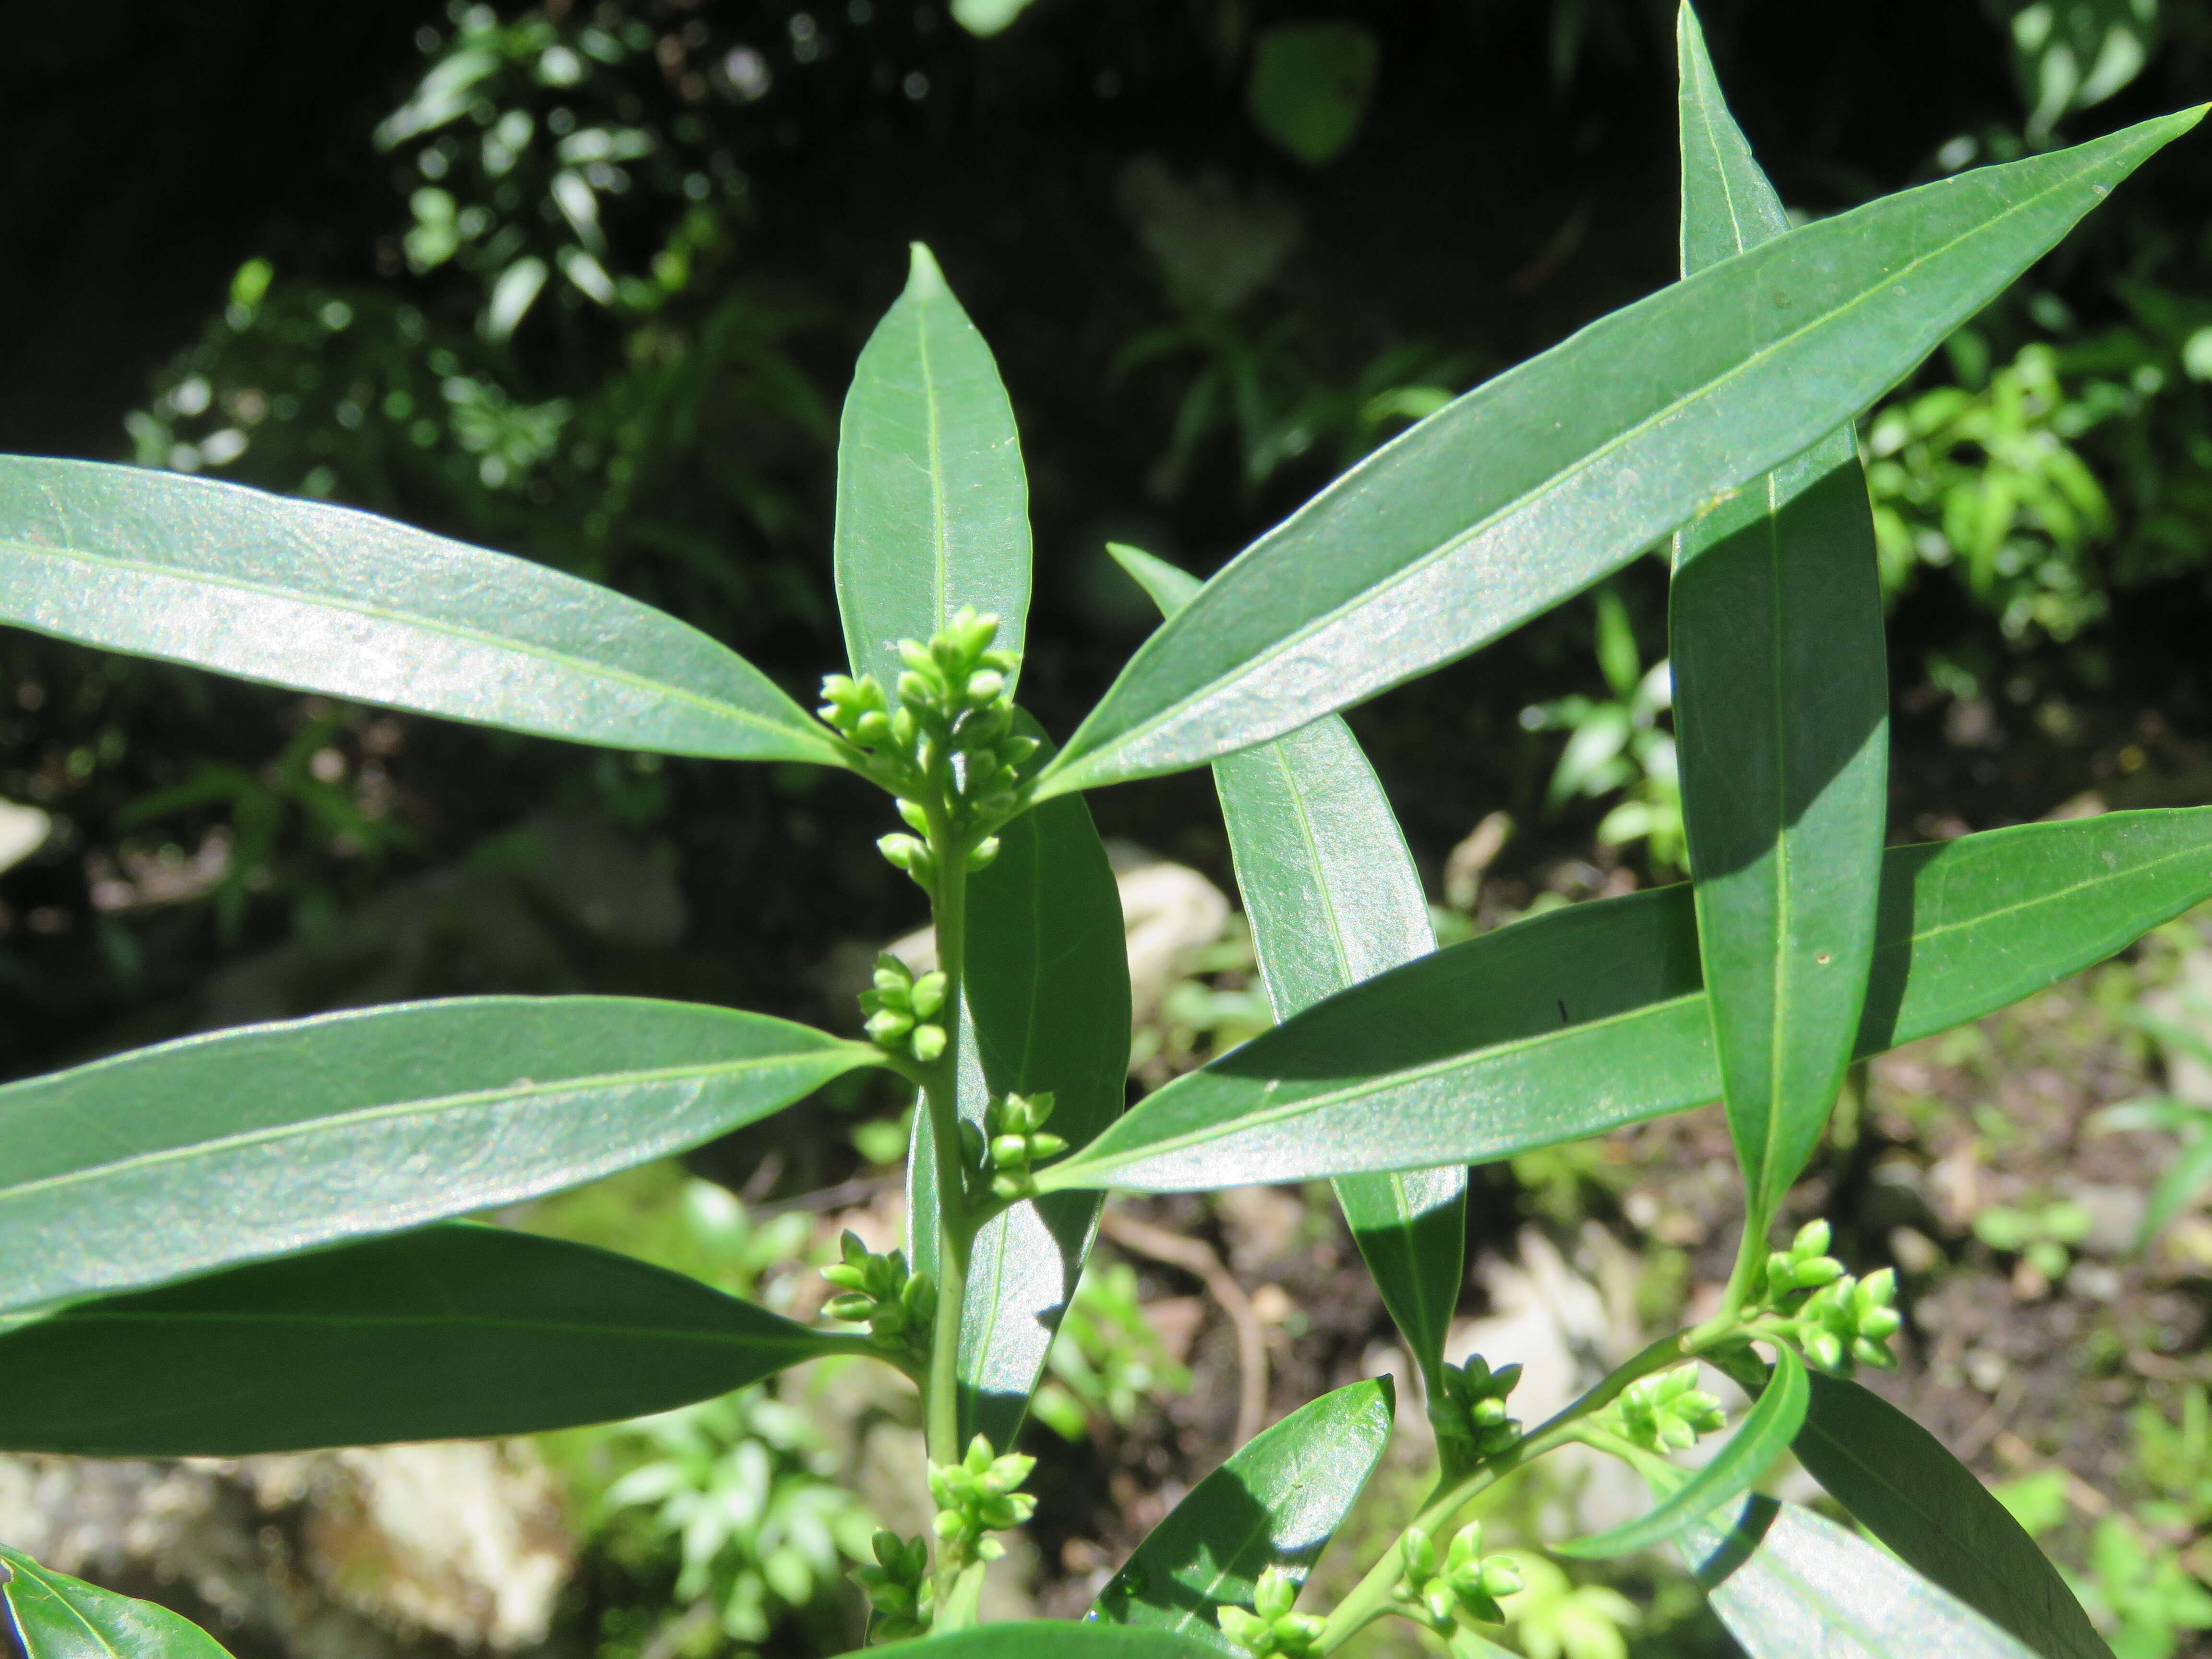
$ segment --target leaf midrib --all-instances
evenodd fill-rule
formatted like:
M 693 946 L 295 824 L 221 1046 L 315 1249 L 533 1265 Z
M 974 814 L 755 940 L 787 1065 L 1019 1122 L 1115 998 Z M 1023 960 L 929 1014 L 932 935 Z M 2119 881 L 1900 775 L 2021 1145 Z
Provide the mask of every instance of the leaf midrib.
M 1445 1060 L 1385 1074 L 1384 1080 L 1371 1086 L 1355 1085 L 1298 1099 L 1279 1107 L 1262 1107 L 1218 1124 L 1110 1154 L 1110 1158 L 1085 1164 L 1080 1156 L 1040 1176 L 1041 1186 L 1060 1171 L 1089 1174 L 1204 1146 L 1225 1136 L 1272 1125 L 1372 1095 L 1397 1091 L 1431 1079 L 1573 1037 L 1578 1038 L 1705 998 L 1703 988 L 1680 996 L 1657 1000 L 1626 1011 L 1585 1021 L 1571 1026 L 1484 1047 Z M 1262 1102 L 1276 1091 L 1283 1079 L 1269 1079 L 1261 1089 Z
M 759 1058 L 591 1075 L 521 1087 L 501 1086 L 352 1109 L 136 1154 L 132 1156 L 0 1188 L 0 1206 L 74 1185 L 309 1136 L 319 1133 L 416 1115 L 428 1116 L 478 1105 L 517 1103 L 609 1088 L 738 1075 L 750 1071 L 803 1065 L 810 1059 L 835 1057 L 836 1049 L 824 1048 Z M 866 1056 L 847 1056 L 855 1065 Z
M 1224 687 L 1250 678 L 1262 665 L 1289 653 L 1299 644 L 1442 562 L 1528 505 L 1607 459 L 1616 451 L 1688 406 L 1717 392 L 1810 333 L 1828 327 L 1923 266 L 1989 233 L 2079 181 L 2092 165 L 2084 163 L 2068 177 L 2008 206 L 1972 229 L 1889 272 L 1845 302 L 1779 338 L 1712 380 L 1702 383 L 1486 515 L 1484 519 L 1292 630 L 1271 640 L 1260 653 L 1212 677 L 1152 715 L 1124 727 L 1105 742 L 1077 756 L 1067 769 L 1081 778 L 1097 757 L 1125 750 L 1176 721 L 1185 712 Z
M 56 548 L 13 538 L 0 538 L 0 552 L 76 562 L 167 580 L 184 584 L 223 588 L 358 616 L 396 626 L 403 626 L 544 661 L 579 674 L 650 692 L 666 700 L 689 703 L 719 717 L 763 729 L 784 738 L 814 738 L 811 732 L 678 684 L 548 647 L 416 613 L 199 570 L 182 569 L 156 562 L 88 551 L 81 547 Z M 731 653 L 741 668 L 749 665 Z M 718 643 L 702 635 L 709 646 Z
M 460 1330 L 488 1333 L 599 1338 L 625 1342 L 648 1341 L 810 1352 L 820 1342 L 836 1343 L 848 1334 L 801 1329 L 804 1337 L 783 1331 L 759 1336 L 690 1328 L 613 1324 L 457 1314 L 417 1315 L 354 1315 L 270 1313 L 207 1313 L 106 1309 L 65 1313 L 43 1323 L 58 1330 L 102 1325 L 218 1328 L 230 1327 L 392 1330 Z

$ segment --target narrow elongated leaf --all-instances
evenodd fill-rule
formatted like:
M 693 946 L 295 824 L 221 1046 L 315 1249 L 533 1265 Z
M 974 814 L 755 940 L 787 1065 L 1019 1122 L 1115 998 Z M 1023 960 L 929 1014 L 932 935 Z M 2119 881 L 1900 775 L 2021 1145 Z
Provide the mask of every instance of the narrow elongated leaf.
M 718 1008 L 632 999 L 499 997 L 403 1005 L 236 1030 L 161 1045 L 0 1089 L 0 1309 L 33 1307 L 95 1292 L 143 1287 L 223 1265 L 451 1217 L 562 1188 L 689 1147 L 774 1111 L 875 1057 L 875 1051 L 781 1019 Z
M 2056 1570 L 2021 1524 L 1936 1438 L 1908 1416 L 1856 1382 L 1816 1374 L 1813 1378 L 1810 1409 L 1796 1443 L 1798 1458 L 1829 1492 L 1905 1562 L 2049 1659 L 2112 1659 L 2112 1652 Z
M 1645 1516 L 1600 1533 L 1550 1546 L 1554 1553 L 1588 1559 L 1602 1559 L 1630 1553 L 1668 1540 L 1747 1490 L 1791 1443 L 1805 1419 L 1808 1399 L 1807 1368 L 1796 1352 L 1785 1346 L 1778 1348 L 1777 1361 L 1768 1383 L 1749 1413 L 1719 1451 Z
M 2033 1659 L 2031 1650 L 1884 1552 L 1802 1507 L 1757 1495 L 1746 1498 L 1726 1526 L 1701 1522 L 1688 1530 L 1684 1552 L 1714 1607 L 1749 1659 Z
M 1311 1402 L 1254 1438 L 1191 1491 L 1152 1532 L 1101 1594 L 1090 1616 L 1094 1620 L 1174 1632 L 1218 1652 L 1243 1653 L 1218 1628 L 1218 1610 L 1226 1605 L 1251 1609 L 1256 1581 L 1271 1566 L 1301 1583 L 1364 1486 L 1389 1441 L 1395 1403 L 1388 1377 L 1352 1384 Z
M 858 1349 L 855 1339 L 820 1334 L 685 1277 L 605 1250 L 483 1226 L 459 1223 L 250 1265 L 162 1289 L 82 1304 L 0 1338 L 0 1448 L 105 1456 L 234 1455 L 332 1445 L 519 1434 L 647 1414 L 723 1394 L 805 1359 Z
M 1216 1650 L 1167 1631 L 1119 1628 L 1098 1625 L 1036 1620 L 990 1624 L 911 1644 L 905 1650 L 933 1659 L 1043 1659 L 1044 1656 L 1072 1655 L 1079 1659 L 1213 1659 Z
M 1387 798 L 1347 725 L 1328 716 L 1291 735 L 1215 762 L 1213 771 L 1261 976 L 1278 1022 L 1369 977 L 1434 951 L 1435 941 L 1419 879 Z M 1452 1165 L 1427 1170 L 1347 1176 L 1334 1183 L 1348 1225 L 1434 1397 L 1440 1396 L 1443 1345 L 1464 1275 L 1466 1170 Z M 1109 550 L 1170 617 L 1200 586 L 1195 579 L 1134 549 L 1116 545 Z
M 1715 1099 L 1719 1081 L 1700 984 L 1691 893 L 1680 885 L 1547 913 L 1436 953 L 1340 994 L 1150 1096 L 1093 1144 L 1042 1173 L 1042 1186 L 1178 1190 L 1498 1158 Z M 1886 854 L 1871 982 L 1854 1050 L 1863 1057 L 1982 1016 L 2114 953 L 2152 927 L 2212 895 L 2212 808 L 2187 808 L 2020 826 Z
M 1470 392 L 1367 459 L 1236 559 L 1141 647 L 1040 782 L 1045 795 L 1183 768 L 1271 738 L 1466 653 L 1597 580 L 1730 491 L 1802 452 L 1869 404 L 2049 247 L 2136 166 L 2201 118 L 2191 110 L 2069 150 L 1960 174 L 1800 228 L 1599 320 L 1559 346 Z
M 1007 824 L 998 859 L 969 882 L 966 1016 L 957 1036 L 960 1113 L 979 1124 L 990 1098 L 1009 1092 L 1055 1094 L 1051 1131 L 1079 1146 L 1103 1132 L 1120 1114 L 1125 1100 L 1131 1018 L 1125 937 L 1117 884 L 1086 806 L 1072 799 L 1050 801 Z M 1000 1448 L 1012 1443 L 1096 1232 L 1101 1200 L 1096 1194 L 1069 1193 L 1016 1205 L 978 1231 L 970 1248 L 960 1359 L 963 1438 L 981 1431 Z M 926 1111 L 917 1111 L 909 1170 L 909 1258 L 933 1274 L 938 1243 L 935 1157 Z
M 444 539 L 371 514 L 167 472 L 80 461 L 0 456 L 0 621 L 105 648 L 190 664 L 259 681 L 572 741 L 678 755 L 843 764 L 830 735 L 750 664 L 705 635 L 647 605 L 541 565 Z
M 1849 1063 L 1870 961 L 1887 808 L 1887 681 L 1873 517 L 1850 422 L 1678 534 L 1670 599 L 1671 656 L 1683 811 L 1696 890 L 1699 938 L 1723 1097 L 1758 1230 L 1809 1158 Z M 1722 99 L 1694 14 L 1686 3 L 1678 15 L 1684 276 L 1784 234 L 1789 221 Z
M 853 673 L 873 673 L 888 690 L 902 670 L 896 648 L 900 639 L 928 640 L 964 605 L 1001 617 L 998 645 L 1019 651 L 1030 591 L 1031 555 L 1026 483 L 1012 412 L 989 349 L 951 293 L 928 249 L 916 243 L 906 289 L 881 321 L 859 360 L 842 419 L 835 538 L 836 585 Z
M 168 1608 L 112 1592 L 45 1568 L 24 1554 L 0 1544 L 0 1597 L 4 1599 L 27 1659 L 229 1659 L 225 1650 L 202 1629 Z

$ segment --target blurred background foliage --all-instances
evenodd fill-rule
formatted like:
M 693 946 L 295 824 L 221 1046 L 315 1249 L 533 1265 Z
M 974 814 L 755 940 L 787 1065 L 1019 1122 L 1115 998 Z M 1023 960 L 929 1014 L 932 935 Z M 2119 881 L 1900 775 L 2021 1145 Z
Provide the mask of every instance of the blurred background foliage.
M 357 505 L 613 584 L 726 640 L 804 698 L 840 651 L 828 574 L 836 416 L 854 356 L 926 239 L 999 356 L 1027 450 L 1039 562 L 1025 696 L 1064 733 L 1152 622 L 1102 550 L 1114 538 L 1208 571 L 1343 468 L 1453 395 L 1675 275 L 1672 0 L 544 0 L 536 4 L 228 0 L 214 7 L 41 8 L 12 18 L 0 85 L 12 350 L 0 358 L 0 444 L 167 468 Z M 922 918 L 872 851 L 878 803 L 850 779 L 574 750 L 271 691 L 12 634 L 0 639 L 0 798 L 47 815 L 0 896 L 0 1064 L 13 1076 L 195 1028 L 412 995 L 589 988 L 738 1003 L 845 1030 L 873 950 Z M 2178 146 L 1869 416 L 1863 433 L 1893 627 L 1893 836 L 1918 840 L 2067 811 L 2212 799 L 2212 149 Z M 1655 558 L 1481 654 L 1352 714 L 1405 823 L 1446 941 L 1535 908 L 1681 875 L 1661 565 Z M 1791 210 L 1808 216 L 2200 100 L 2212 83 L 2212 0 L 1709 0 L 1705 23 L 1734 105 Z M 563 1617 L 617 1659 L 820 1649 L 850 1614 L 839 1580 L 872 1522 L 849 1499 L 854 1424 L 897 1416 L 830 1378 L 551 1443 L 594 1547 Z M 1224 1267 L 1103 1260 L 1086 1279 L 1039 1400 L 1051 1571 L 1081 1583 L 1098 1504 L 1134 1519 L 1227 1430 L 1168 1402 L 1234 1395 L 1221 1354 L 1273 1352 L 1279 1387 L 1314 1385 L 1291 1335 L 1358 1353 L 1380 1315 L 1324 1273 L 1279 1309 L 1255 1292 L 1216 1353 L 1195 1310 Z M 902 1102 L 853 1080 L 811 1113 L 526 1218 L 795 1308 L 841 1218 L 896 1194 Z M 2203 1394 L 2130 1419 L 2112 1482 L 2133 1504 L 2065 1534 L 2108 1626 L 2160 1656 L 2212 1619 L 2188 1533 L 2206 1514 Z M 1598 1215 L 1640 1232 L 1647 1258 L 1636 1305 L 1656 1321 L 1686 1292 L 1688 1223 L 1638 1211 L 1638 1167 L 1615 1143 L 1530 1155 L 1478 1206 L 1477 1249 Z M 1267 1024 L 1236 918 L 1185 951 L 1137 1042 L 1140 1085 L 1198 1061 Z M 2093 1221 L 2045 1171 L 1931 1229 L 2028 1289 L 2079 1276 Z M 1211 788 L 1197 774 L 1103 792 L 1091 805 L 1125 862 L 1164 856 L 1234 890 Z M 1547 1571 L 1516 1627 L 1528 1652 L 1618 1655 L 1632 1624 L 1605 1582 Z M 2160 1125 L 2196 1152 L 2158 1213 L 2171 1218 L 2212 1176 L 2204 1091 L 2115 1111 L 2111 1138 Z M 1706 1652 L 1710 1627 L 1664 1585 L 1632 1638 L 1640 1652 Z M 1238 1278 L 1273 1224 L 1256 1210 L 1217 1229 Z M 2048 1469 L 2019 1483 L 2022 1518 L 2064 1532 Z M 1832 1176 L 1853 1204 L 1881 1189 L 1850 1140 Z M 1325 1209 L 1291 1230 L 1334 1273 Z M 1977 1117 L 1990 1159 L 2015 1156 L 1996 1120 Z M 1936 1133 L 1908 1112 L 1893 1148 Z

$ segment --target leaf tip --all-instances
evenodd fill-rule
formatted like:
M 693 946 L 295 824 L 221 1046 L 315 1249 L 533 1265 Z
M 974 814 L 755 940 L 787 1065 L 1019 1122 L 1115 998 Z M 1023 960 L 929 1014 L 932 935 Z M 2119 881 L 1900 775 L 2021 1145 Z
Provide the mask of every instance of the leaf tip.
M 906 291 L 909 297 L 924 300 L 945 297 L 950 295 L 949 287 L 932 252 L 925 243 L 917 240 L 910 244 L 910 270 Z

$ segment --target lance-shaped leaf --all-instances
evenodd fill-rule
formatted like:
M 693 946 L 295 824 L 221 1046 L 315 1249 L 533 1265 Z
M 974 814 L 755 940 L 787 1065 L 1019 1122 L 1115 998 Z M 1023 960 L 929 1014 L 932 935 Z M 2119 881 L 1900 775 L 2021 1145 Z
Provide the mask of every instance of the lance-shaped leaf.
M 1213 771 L 1261 977 L 1276 1018 L 1281 1021 L 1341 990 L 1435 950 L 1435 940 L 1420 881 L 1389 801 L 1352 732 L 1340 717 L 1327 716 L 1297 732 L 1215 762 Z M 1443 1349 L 1464 1274 L 1466 1169 L 1451 1165 L 1427 1170 L 1347 1176 L 1334 1182 L 1346 1219 L 1433 1398 L 1441 1398 Z M 1198 590 L 1197 580 L 1138 550 L 1115 544 L 1109 550 L 1170 617 Z
M 1026 482 L 1013 416 L 990 350 L 950 290 L 928 249 L 916 243 L 906 289 L 883 319 L 859 360 L 841 422 L 835 539 L 836 588 L 853 674 L 873 673 L 888 690 L 903 669 L 896 648 L 901 639 L 927 640 L 965 605 L 1000 617 L 999 647 L 1020 651 L 1030 583 L 1031 553 Z
M 80 461 L 0 456 L 0 621 L 116 651 L 181 662 L 259 681 L 596 745 L 719 758 L 844 763 L 833 738 L 756 668 L 704 634 L 642 603 L 544 566 L 439 538 L 372 514 L 173 473 Z
M 1098 1597 L 1091 1618 L 1112 1624 L 1175 1632 L 1218 1652 L 1242 1653 L 1218 1628 L 1218 1610 L 1226 1605 L 1251 1609 L 1257 1580 L 1270 1567 L 1301 1583 L 1363 1488 L 1389 1441 L 1395 1403 L 1388 1377 L 1352 1384 L 1311 1402 L 1256 1437 L 1200 1483 L 1157 1525 Z
M 1759 1233 L 1814 1149 L 1849 1061 L 1870 962 L 1887 805 L 1887 682 L 1875 531 L 1854 429 L 1847 423 L 1679 533 L 1670 595 L 1671 659 L 1684 818 L 1693 872 L 1702 958 L 1724 1100 L 1752 1209 L 1751 1231 Z M 1723 100 L 1694 13 L 1686 3 L 1678 15 L 1684 276 L 1786 234 L 1789 220 Z
M 1800 1462 L 1850 1514 L 1912 1567 L 2049 1659 L 2112 1659 L 2112 1652 L 2055 1569 L 2021 1525 L 1930 1432 L 1874 1393 L 1850 1381 L 1818 1375 L 1812 1378 L 1811 1407 L 1795 1446 Z
M 1121 1114 L 1126 1095 L 1131 1017 L 1125 938 L 1117 884 L 1086 806 L 1073 799 L 1048 802 L 1005 826 L 998 858 L 968 883 L 965 1013 L 957 1036 L 959 1107 L 963 1119 L 981 1124 L 988 1100 L 1008 1092 L 1055 1095 L 1049 1130 L 1077 1146 L 1096 1138 Z M 979 1230 L 970 1247 L 961 1340 L 962 1438 L 982 1432 L 1001 1449 L 1013 1442 L 1095 1234 L 1101 1200 L 1091 1194 L 1066 1193 L 1014 1206 Z M 909 1168 L 909 1256 L 921 1271 L 937 1272 L 936 1153 L 926 1111 L 917 1109 Z
M 818 1333 L 679 1274 L 589 1246 L 457 1222 L 419 1231 L 257 1263 L 157 1290 L 85 1303 L 0 1337 L 0 1385 L 8 1398 L 0 1448 L 104 1456 L 235 1455 L 333 1445 L 520 1434 L 647 1414 L 723 1394 L 808 1358 L 866 1350 L 864 1340 Z
M 1067 1655 L 1075 1659 L 1217 1659 L 1218 1650 L 1170 1632 L 1052 1621 L 1033 1620 L 986 1625 L 902 1645 L 905 1651 L 933 1659 L 1041 1659 Z
M 1186 767 L 1273 738 L 1466 653 L 1597 580 L 1730 491 L 1804 450 L 1868 405 L 2049 247 L 2143 160 L 2198 121 L 2191 110 L 2067 151 L 1960 174 L 1800 228 L 1601 319 L 1553 349 L 1477 388 L 1367 459 L 1231 562 L 1141 647 L 1040 782 L 1045 795 Z
M 167 1043 L 0 1089 L 0 1310 L 40 1306 L 94 1292 L 144 1287 L 221 1266 L 459 1215 L 550 1191 L 690 1147 L 786 1106 L 842 1073 L 876 1060 L 876 1051 L 781 1019 L 719 1008 L 634 999 L 499 997 L 397 1006 L 246 1028 Z
M 1805 1419 L 1808 1398 L 1807 1367 L 1795 1350 L 1781 1346 L 1770 1379 L 1749 1413 L 1719 1451 L 1643 1516 L 1597 1534 L 1550 1545 L 1554 1553 L 1586 1559 L 1602 1559 L 1630 1553 L 1668 1540 L 1749 1488 L 1790 1443 Z
M 1494 1159 L 1714 1099 L 1720 1086 L 1700 982 L 1690 890 L 1680 885 L 1547 913 L 1448 949 L 1344 992 L 1147 1097 L 1097 1141 L 1041 1174 L 1042 1186 L 1180 1190 Z M 2212 808 L 2192 807 L 2016 827 L 1886 854 L 1872 979 L 1854 1050 L 1869 1055 L 1990 1012 L 2101 959 L 2212 893 Z
M 0 1544 L 0 1595 L 12 1617 L 27 1659 L 230 1659 L 225 1650 L 202 1629 L 168 1608 L 109 1591 L 45 1568 L 23 1553 Z
M 1686 1535 L 1684 1552 L 1716 1611 L 1750 1659 L 2033 1659 L 2032 1650 L 1894 1558 L 1807 1510 L 1756 1494 L 1745 1500 L 1726 1524 L 1698 1522 Z

